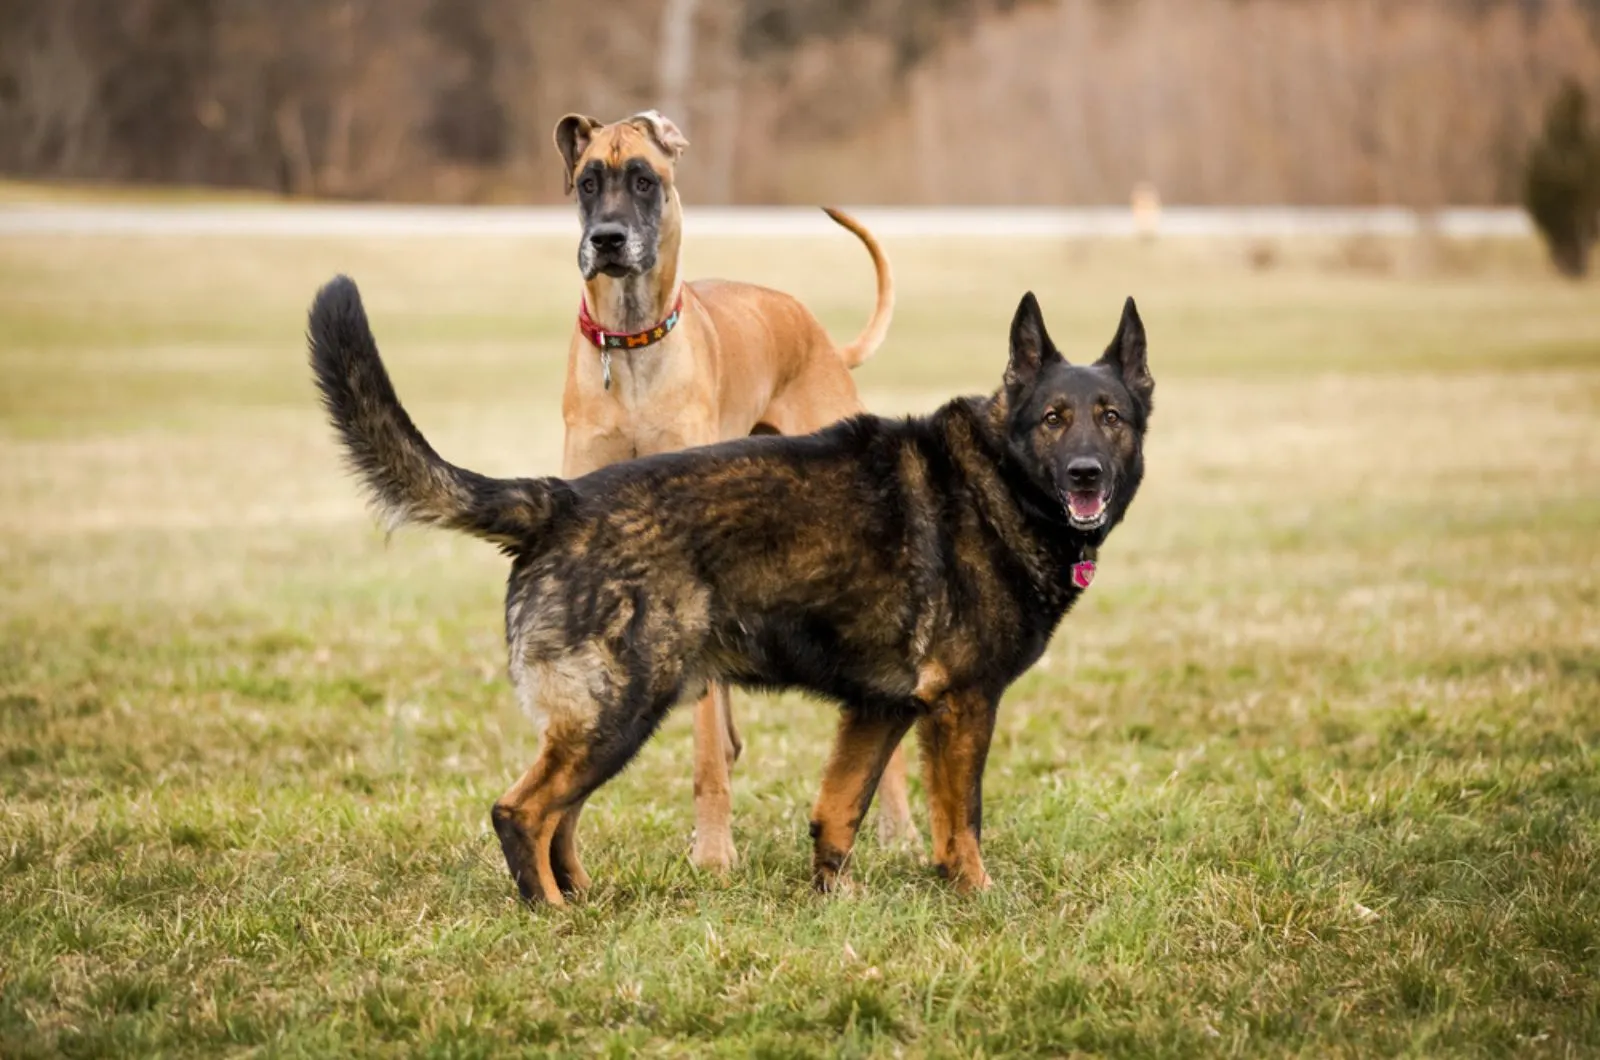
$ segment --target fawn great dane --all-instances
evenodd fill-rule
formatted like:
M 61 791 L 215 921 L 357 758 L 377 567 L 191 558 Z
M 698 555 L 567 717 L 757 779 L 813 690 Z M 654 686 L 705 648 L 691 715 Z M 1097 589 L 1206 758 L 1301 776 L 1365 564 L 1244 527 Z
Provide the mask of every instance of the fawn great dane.
M 885 337 L 893 314 L 894 287 L 888 260 L 870 232 L 845 213 L 829 208 L 828 215 L 863 241 L 876 272 L 876 305 L 865 329 L 847 345 L 837 345 L 812 313 L 795 297 L 763 286 L 724 280 L 683 281 L 679 274 L 683 206 L 674 183 L 676 164 L 689 143 L 673 122 L 652 110 L 612 123 L 573 113 L 561 119 L 553 130 L 568 193 L 575 192 L 582 226 L 578 257 L 584 292 L 569 349 L 563 404 L 565 431 L 563 477 L 575 478 L 619 461 L 758 434 L 802 435 L 864 411 L 849 371 L 871 357 Z M 730 819 L 731 770 L 742 749 L 725 683 L 713 683 L 695 708 L 694 741 L 695 828 L 691 859 L 698 866 L 723 872 L 736 862 Z M 887 840 L 912 841 L 918 836 L 908 808 L 904 754 L 897 748 L 885 771 L 880 791 L 879 831 Z M 571 844 L 575 814 L 555 842 Z

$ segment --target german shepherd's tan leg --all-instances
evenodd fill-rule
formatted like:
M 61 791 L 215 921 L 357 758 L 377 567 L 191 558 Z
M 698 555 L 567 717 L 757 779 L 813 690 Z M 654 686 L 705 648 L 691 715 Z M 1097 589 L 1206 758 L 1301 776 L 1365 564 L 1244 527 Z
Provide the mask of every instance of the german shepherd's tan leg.
M 576 833 L 579 819 L 586 800 L 580 800 L 565 811 L 555 833 L 552 848 L 552 867 L 561 890 L 565 892 L 584 892 L 591 886 L 591 879 L 583 867 L 576 848 Z
M 548 728 L 535 764 L 494 804 L 491 817 L 510 872 L 524 898 L 531 902 L 543 900 L 557 906 L 565 904 L 565 896 L 586 889 L 591 881 L 576 857 L 575 834 L 583 804 L 590 794 L 622 769 L 637 751 L 651 725 L 635 723 L 610 727 L 608 737 L 596 741 L 592 730 L 583 727 L 563 733 Z
M 491 818 L 510 872 L 525 900 L 532 902 L 543 900 L 557 906 L 565 904 L 562 887 L 556 876 L 551 857 L 551 844 L 564 815 L 564 809 L 554 795 L 573 786 L 572 757 L 561 744 L 547 736 L 536 763 L 493 805 Z
M 934 711 L 918 720 L 918 734 L 925 771 L 935 867 L 942 876 L 952 880 L 959 891 L 966 892 L 991 886 L 981 858 L 982 777 L 994 725 L 996 704 L 983 695 L 970 692 L 946 694 Z
M 913 720 L 910 716 L 887 718 L 863 717 L 847 712 L 842 717 L 812 817 L 811 832 L 814 842 L 814 884 L 820 892 L 836 888 L 861 823 L 891 756 Z
M 737 859 L 731 832 L 731 770 L 742 748 L 733 719 L 727 687 L 717 682 L 695 706 L 694 756 L 695 836 L 691 856 L 692 863 L 701 868 L 724 872 L 732 868 Z

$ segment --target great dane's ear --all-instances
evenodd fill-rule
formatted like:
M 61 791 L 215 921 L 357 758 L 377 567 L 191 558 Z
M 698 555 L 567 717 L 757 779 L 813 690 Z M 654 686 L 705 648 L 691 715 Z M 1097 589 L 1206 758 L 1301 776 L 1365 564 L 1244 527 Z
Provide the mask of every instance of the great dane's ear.
M 1006 387 L 1010 389 L 1032 385 L 1043 367 L 1063 360 L 1051 341 L 1045 327 L 1040 306 L 1031 290 L 1023 296 L 1012 322 L 1010 336 L 1010 357 L 1004 380 Z
M 628 120 L 646 129 L 659 147 L 676 161 L 690 144 L 674 122 L 652 109 L 635 114 Z
M 591 141 L 594 130 L 604 124 L 595 118 L 573 113 L 565 116 L 556 124 L 554 132 L 554 142 L 564 162 L 564 192 L 570 194 L 574 186 L 574 174 L 577 163 Z
M 1136 399 L 1148 410 L 1152 403 L 1154 382 L 1148 368 L 1146 334 L 1134 301 L 1130 295 L 1126 300 L 1118 330 L 1099 362 L 1113 370 Z

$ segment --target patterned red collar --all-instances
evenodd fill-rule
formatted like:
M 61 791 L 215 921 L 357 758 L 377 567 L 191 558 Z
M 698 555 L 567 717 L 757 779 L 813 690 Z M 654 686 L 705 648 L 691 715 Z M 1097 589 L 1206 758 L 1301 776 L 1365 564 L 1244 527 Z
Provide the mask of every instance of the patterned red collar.
M 642 331 L 630 334 L 609 332 L 602 328 L 592 317 L 584 299 L 580 299 L 579 328 L 589 342 L 602 351 L 622 349 L 630 350 L 648 346 L 660 341 L 678 325 L 683 299 L 681 286 L 678 297 L 670 313 L 659 323 Z

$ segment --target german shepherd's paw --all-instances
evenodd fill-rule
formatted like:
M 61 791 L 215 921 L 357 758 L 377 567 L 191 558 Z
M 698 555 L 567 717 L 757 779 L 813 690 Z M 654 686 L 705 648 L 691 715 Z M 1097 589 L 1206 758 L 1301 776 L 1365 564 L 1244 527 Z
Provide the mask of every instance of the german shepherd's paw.
M 957 893 L 963 895 L 986 891 L 992 888 L 994 881 L 980 863 L 975 867 L 959 862 L 953 864 L 935 861 L 932 866 L 936 875 L 952 884 Z

